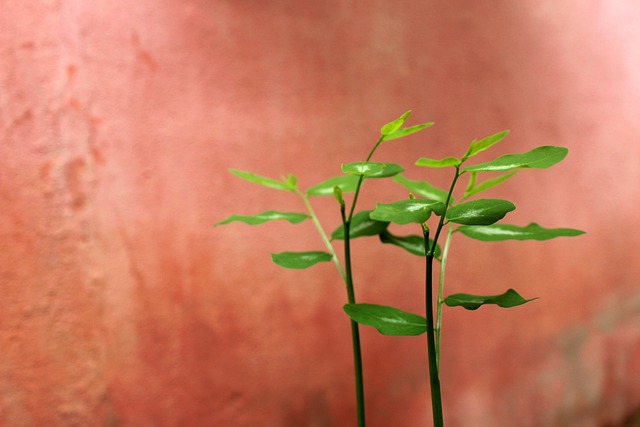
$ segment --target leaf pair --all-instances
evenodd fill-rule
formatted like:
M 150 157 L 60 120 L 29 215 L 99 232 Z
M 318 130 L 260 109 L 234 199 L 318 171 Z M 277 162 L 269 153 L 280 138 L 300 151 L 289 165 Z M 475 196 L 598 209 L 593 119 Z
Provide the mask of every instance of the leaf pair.
M 433 213 L 441 217 L 445 212 L 445 207 L 443 203 L 431 200 L 415 199 L 409 199 L 386 204 L 377 203 L 376 208 L 370 215 L 372 219 L 400 224 L 417 223 L 421 224 L 427 221 Z M 515 205 L 508 201 L 497 199 L 480 199 L 453 206 L 446 211 L 446 219 L 454 223 L 469 225 L 485 225 L 492 224 L 500 220 L 509 212 L 515 210 Z
M 381 129 L 382 136 L 381 141 L 387 141 L 403 137 L 415 133 L 433 125 L 435 123 L 431 122 L 417 125 L 406 128 L 402 128 L 402 126 L 408 118 L 412 112 L 410 109 L 397 119 L 384 125 Z
M 506 137 L 510 132 L 506 130 L 493 135 L 489 136 L 479 141 L 473 140 L 466 153 L 461 159 L 451 156 L 439 160 L 422 157 L 416 161 L 416 166 L 421 166 L 435 168 L 439 168 L 451 166 L 459 166 L 467 159 L 489 148 Z
M 517 169 L 530 168 L 544 169 L 552 166 L 563 160 L 568 153 L 568 149 L 564 147 L 552 146 L 541 146 L 525 153 L 503 155 L 491 161 L 466 167 L 462 170 L 466 172 L 479 172 L 483 171 L 494 172 L 504 172 Z
M 342 165 L 342 172 L 346 174 L 355 175 L 364 178 L 384 178 L 394 176 L 404 171 L 403 167 L 394 163 L 385 163 L 365 161 L 366 162 L 355 162 Z M 382 136 L 368 157 L 372 157 L 371 156 L 380 143 L 387 141 L 396 139 L 413 134 L 433 125 L 433 122 L 425 123 L 405 128 L 401 127 L 411 114 L 411 109 L 397 119 L 384 125 L 381 129 Z
M 359 323 L 376 328 L 381 333 L 385 335 L 402 336 L 415 336 L 427 332 L 426 319 L 422 316 L 392 307 L 372 304 L 346 304 L 343 309 L 352 319 Z M 512 307 L 524 304 L 534 299 L 526 299 L 521 296 L 512 288 L 502 294 L 485 296 L 466 294 L 455 294 L 448 297 L 443 301 L 449 306 L 461 306 L 469 310 L 475 310 L 484 305 L 496 305 L 503 308 Z
M 281 267 L 293 269 L 306 269 L 320 262 L 330 261 L 333 257 L 328 252 L 318 251 L 311 251 L 307 252 L 285 252 L 272 254 L 272 261 Z M 294 224 L 300 223 L 310 217 L 306 214 L 274 211 L 266 211 L 258 214 L 246 216 L 240 215 L 232 215 L 228 218 L 215 224 L 215 226 L 227 224 L 234 222 L 242 222 L 251 225 L 259 225 L 269 221 L 278 220 L 285 220 Z
M 488 171 L 503 172 L 516 169 L 529 168 L 536 168 L 540 169 L 547 168 L 563 160 L 568 153 L 568 149 L 564 147 L 550 146 L 541 146 L 525 153 L 503 155 L 491 161 L 466 167 L 462 171 L 471 172 Z M 485 138 L 479 141 L 473 141 L 469 147 L 465 155 L 460 160 L 456 157 L 447 157 L 439 160 L 422 157 L 416 161 L 416 166 L 421 166 L 435 168 L 439 168 L 451 166 L 459 166 L 467 159 L 489 148 L 506 137 L 510 131 L 503 131 L 494 135 Z
M 332 255 L 327 252 L 319 251 L 309 251 L 307 252 L 285 252 L 272 254 L 272 261 L 281 267 L 295 269 L 306 269 L 320 262 L 326 262 L 332 260 Z M 269 210 L 264 212 L 253 215 L 231 215 L 226 219 L 215 224 L 215 226 L 223 225 L 235 222 L 242 222 L 251 225 L 259 225 L 269 221 L 280 220 L 284 220 L 293 224 L 297 224 L 309 218 L 308 214 Z M 287 191 L 297 191 L 297 179 L 292 175 L 280 181 L 248 172 L 233 169 L 229 171 L 235 175 L 248 181 L 270 188 Z M 319 188 L 315 190 L 320 195 L 324 189 Z M 339 183 L 350 184 L 345 179 Z

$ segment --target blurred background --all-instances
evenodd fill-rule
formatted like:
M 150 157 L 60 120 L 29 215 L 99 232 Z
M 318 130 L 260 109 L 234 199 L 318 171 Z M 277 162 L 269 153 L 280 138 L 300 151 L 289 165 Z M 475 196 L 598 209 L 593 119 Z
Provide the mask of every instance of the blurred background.
M 632 0 L 481 2 L 407 1 L 94 0 L 1 2 L 0 25 L 0 426 L 212 426 L 319 427 L 356 425 L 349 322 L 342 310 L 347 295 L 333 264 L 325 263 L 306 271 L 284 270 L 271 263 L 269 252 L 322 250 L 322 243 L 309 221 L 297 225 L 275 222 L 255 228 L 240 224 L 212 227 L 232 213 L 252 214 L 271 209 L 303 211 L 303 203 L 292 194 L 261 188 L 228 174 L 230 167 L 276 178 L 293 172 L 304 189 L 340 172 L 341 163 L 363 160 L 378 137 L 380 126 L 412 108 L 411 125 L 434 120 L 435 127 L 383 146 L 373 159 L 403 163 L 408 177 L 445 185 L 451 172 L 412 167 L 416 158 L 462 155 L 470 142 L 508 128 L 512 133 L 479 161 L 544 145 L 568 146 L 568 159 L 549 170 L 526 170 L 486 194 L 513 201 L 519 209 L 509 214 L 509 223 L 585 229 L 586 235 L 543 242 L 480 243 L 457 235 L 450 254 L 446 292 L 500 293 L 511 287 L 537 301 L 507 311 L 486 306 L 476 312 L 447 308 L 444 315 L 442 369 L 445 419 L 449 427 L 522 426 L 629 426 L 640 407 L 640 263 L 638 259 L 640 189 L 640 4 Z M 362 328 L 369 426 L 430 426 L 429 390 L 424 337 L 390 337 Z M 421 312 L 423 265 L 419 258 L 366 237 L 354 241 L 355 282 L 359 300 Z M 370 181 L 365 185 L 359 207 L 406 197 L 406 192 L 390 182 Z M 320 197 L 313 202 L 328 232 L 340 223 L 334 199 Z M 417 232 L 409 227 L 399 227 L 399 235 Z

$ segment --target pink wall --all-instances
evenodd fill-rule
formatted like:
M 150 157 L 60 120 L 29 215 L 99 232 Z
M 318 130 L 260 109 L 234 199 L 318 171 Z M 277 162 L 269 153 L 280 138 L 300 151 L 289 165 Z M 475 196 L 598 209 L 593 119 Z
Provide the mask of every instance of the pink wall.
M 447 426 L 612 426 L 640 406 L 640 266 L 637 260 L 640 165 L 640 6 L 630 1 L 594 1 L 448 2 L 230 1 L 84 1 L 46 2 L 30 0 L 3 4 L 0 20 L 0 201 L 0 426 L 352 426 L 354 409 L 348 322 L 340 308 L 347 297 L 331 264 L 303 272 L 281 270 L 270 262 L 268 252 L 322 248 L 310 225 L 271 224 L 257 229 L 236 224 L 214 229 L 211 225 L 232 213 L 253 213 L 272 208 L 302 210 L 300 202 L 276 191 L 262 190 L 225 173 L 230 166 L 272 176 L 296 172 L 303 188 L 339 172 L 339 163 L 363 159 L 376 137 L 379 126 L 411 107 L 414 122 L 435 121 L 437 126 L 412 139 L 383 148 L 379 158 L 410 164 L 419 156 L 439 157 L 463 151 L 471 139 L 509 128 L 513 133 L 496 152 L 519 152 L 544 144 L 566 145 L 572 151 L 564 163 L 547 171 L 526 171 L 491 194 L 517 203 L 510 221 L 586 229 L 585 237 L 553 241 L 484 244 L 458 239 L 452 251 L 448 291 L 500 292 L 512 286 L 541 300 L 515 310 L 446 311 L 442 372 Z M 363 339 L 370 427 L 430 425 L 424 339 L 384 337 L 366 328 Z M 390 304 L 417 311 L 422 263 L 396 249 L 355 242 L 355 260 L 360 301 Z M 392 185 L 373 183 L 366 187 L 361 207 L 403 196 Z M 333 200 L 319 200 L 318 209 L 329 230 L 339 223 Z M 425 171 L 413 168 L 408 175 L 418 179 Z

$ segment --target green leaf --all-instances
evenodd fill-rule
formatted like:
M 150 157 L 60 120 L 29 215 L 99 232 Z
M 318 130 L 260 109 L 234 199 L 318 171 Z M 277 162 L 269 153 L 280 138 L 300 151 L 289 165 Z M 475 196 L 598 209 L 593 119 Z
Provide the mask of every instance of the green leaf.
M 426 319 L 419 315 L 403 311 L 392 307 L 370 304 L 345 304 L 344 309 L 350 318 L 358 323 L 376 328 L 381 334 L 397 336 L 416 336 L 426 332 Z
M 352 217 L 350 227 L 350 238 L 355 238 L 365 236 L 372 236 L 380 234 L 387 228 L 389 223 L 372 220 L 369 216 L 371 210 L 366 210 L 357 213 Z M 340 225 L 332 234 L 331 238 L 337 240 L 344 240 L 344 226 Z
M 404 172 L 404 168 L 398 164 L 392 163 L 387 163 L 383 169 L 379 172 L 367 176 L 367 178 L 382 178 L 391 177 L 396 175 L 402 172 Z
M 518 294 L 515 290 L 511 289 L 502 294 L 490 296 L 481 296 L 461 293 L 448 296 L 444 299 L 444 303 L 448 306 L 452 307 L 457 306 L 461 306 L 468 310 L 477 310 L 481 305 L 493 304 L 503 308 L 507 308 L 521 305 L 534 300 L 538 298 L 525 299 Z
M 469 225 L 487 225 L 492 224 L 500 220 L 509 212 L 515 210 L 515 205 L 509 201 L 498 199 L 479 199 L 459 204 L 450 208 L 446 214 L 446 218 L 453 223 Z
M 213 225 L 215 226 L 222 225 L 237 221 L 239 222 L 243 222 L 250 225 L 257 225 L 274 220 L 285 220 L 293 224 L 299 223 L 310 217 L 308 215 L 300 213 L 283 212 L 270 210 L 254 215 L 245 216 L 241 215 L 232 215 L 228 218 Z
M 320 251 L 311 251 L 309 252 L 284 252 L 271 254 L 273 262 L 281 267 L 293 269 L 306 269 L 320 262 L 327 262 L 332 259 L 332 255 L 326 252 Z
M 324 181 L 308 189 L 306 194 L 309 196 L 320 196 L 333 195 L 335 186 L 340 187 L 343 193 L 355 191 L 359 180 L 359 177 L 355 175 L 340 175 Z
M 433 121 L 428 123 L 425 123 L 405 128 L 400 128 L 393 132 L 394 133 L 388 134 L 383 136 L 382 141 L 387 141 L 400 138 L 406 136 L 407 136 L 420 131 L 426 128 L 434 125 Z
M 493 135 L 482 139 L 478 141 L 474 140 L 470 145 L 463 159 L 464 160 L 477 154 L 489 148 L 504 138 L 510 133 L 506 130 Z
M 462 226 L 456 229 L 472 239 L 484 241 L 526 240 L 535 240 L 542 241 L 552 239 L 558 237 L 568 237 L 577 236 L 585 233 L 584 231 L 568 228 L 556 228 L 550 229 L 544 228 L 535 223 L 531 223 L 525 227 L 506 224 L 495 224 L 487 226 Z
M 402 236 L 398 236 L 394 235 L 388 231 L 384 231 L 379 235 L 382 243 L 395 245 L 404 249 L 412 254 L 424 257 L 426 256 L 424 245 L 424 237 L 416 235 Z M 441 253 L 441 249 L 439 245 L 436 245 L 434 257 L 439 260 Z M 429 239 L 431 247 L 433 244 L 433 240 Z
M 405 170 L 399 164 L 391 163 L 365 162 L 355 162 L 353 163 L 343 164 L 342 169 L 343 173 L 348 174 L 362 176 L 369 178 L 383 178 L 393 176 Z
M 384 136 L 389 135 L 393 133 L 399 129 L 409 117 L 412 111 L 410 109 L 397 119 L 384 125 L 381 129 L 381 134 Z
M 550 146 L 542 146 L 525 153 L 517 154 L 509 154 L 501 156 L 491 161 L 466 167 L 462 170 L 469 172 L 476 171 L 506 171 L 525 168 L 538 168 L 540 169 L 547 168 L 563 160 L 568 153 L 568 149 L 564 147 Z
M 392 222 L 397 224 L 422 223 L 427 221 L 433 211 L 438 215 L 444 214 L 444 204 L 436 201 L 419 199 L 408 199 L 386 204 L 377 203 L 375 210 L 371 212 L 370 217 L 375 220 L 388 222 Z
M 467 198 L 479 193 L 487 190 L 505 181 L 515 175 L 517 171 L 512 172 L 508 173 L 486 180 L 481 183 L 476 185 L 475 182 L 468 188 L 464 192 L 463 198 Z M 472 172 L 472 176 L 476 176 L 477 172 Z
M 258 175 L 249 172 L 233 169 L 228 170 L 233 174 L 241 178 L 246 180 L 266 187 L 278 189 L 280 190 L 291 191 L 295 190 L 295 178 L 292 174 L 287 178 L 286 182 L 280 181 L 270 178 Z
M 444 190 L 431 185 L 427 182 L 408 179 L 402 175 L 397 175 L 393 177 L 393 180 L 402 185 L 410 191 L 427 199 L 439 201 L 445 203 L 448 192 Z
M 455 157 L 447 157 L 439 160 L 422 157 L 416 161 L 415 165 L 420 166 L 435 168 L 439 168 L 451 166 L 458 166 L 461 164 L 461 160 Z

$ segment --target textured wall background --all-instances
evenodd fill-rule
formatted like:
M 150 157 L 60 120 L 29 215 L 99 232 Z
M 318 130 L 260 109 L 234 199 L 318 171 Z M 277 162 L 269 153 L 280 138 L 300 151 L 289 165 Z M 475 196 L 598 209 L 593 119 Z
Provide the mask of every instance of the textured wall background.
M 513 132 L 496 152 L 521 152 L 542 144 L 565 145 L 572 151 L 566 161 L 549 171 L 526 171 L 491 194 L 517 203 L 510 222 L 585 228 L 587 236 L 554 241 L 482 244 L 458 238 L 452 250 L 448 291 L 503 292 L 508 286 L 541 300 L 514 310 L 446 311 L 442 368 L 446 417 L 450 426 L 615 426 L 640 405 L 640 264 L 637 260 L 640 165 L 640 6 L 632 1 L 435 2 L 243 1 L 3 1 L 0 16 L 0 286 L 0 426 L 351 426 L 354 421 L 349 326 L 341 307 L 347 297 L 331 264 L 318 266 L 308 272 L 284 271 L 270 263 L 268 252 L 322 248 L 310 225 L 270 224 L 257 229 L 236 225 L 213 229 L 212 225 L 232 213 L 253 213 L 272 208 L 301 210 L 300 202 L 280 192 L 259 189 L 226 173 L 229 166 L 271 176 L 295 172 L 304 188 L 338 173 L 340 163 L 363 159 L 377 137 L 379 125 L 413 108 L 412 123 L 435 121 L 438 125 L 413 138 L 383 147 L 378 157 L 410 164 L 419 156 L 439 157 L 463 151 L 470 141 L 508 128 Z M 429 426 L 428 390 L 423 339 L 385 337 L 365 328 L 363 338 L 370 426 Z M 397 249 L 354 243 L 359 301 L 390 304 L 417 311 L 422 263 Z M 393 185 L 367 182 L 361 206 L 402 197 Z M 339 222 L 334 200 L 320 200 L 317 208 L 329 231 Z M 425 171 L 414 168 L 407 175 L 419 179 Z

